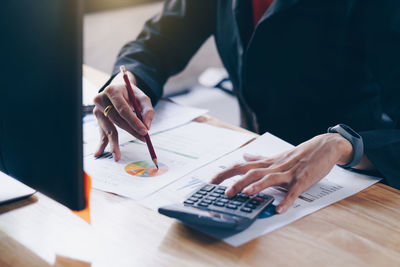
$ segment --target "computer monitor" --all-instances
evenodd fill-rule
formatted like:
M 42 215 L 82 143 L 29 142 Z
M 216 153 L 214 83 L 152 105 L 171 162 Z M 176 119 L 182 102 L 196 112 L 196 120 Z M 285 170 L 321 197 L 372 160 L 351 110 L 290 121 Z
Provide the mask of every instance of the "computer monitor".
M 1 65 L 0 93 L 0 170 L 45 194 L 72 209 L 79 210 L 85 207 L 84 188 L 82 134 L 82 25 L 81 0 L 1 0 L 0 5 L 1 36 L 0 53 Z M 0 184 L 0 195 L 2 189 Z

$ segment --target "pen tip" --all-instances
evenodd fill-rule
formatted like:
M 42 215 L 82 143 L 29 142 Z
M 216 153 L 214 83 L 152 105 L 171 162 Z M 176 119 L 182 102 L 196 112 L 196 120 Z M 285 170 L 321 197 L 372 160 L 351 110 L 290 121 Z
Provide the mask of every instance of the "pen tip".
M 157 158 L 154 158 L 153 161 L 155 165 L 157 167 L 157 171 L 159 168 Z

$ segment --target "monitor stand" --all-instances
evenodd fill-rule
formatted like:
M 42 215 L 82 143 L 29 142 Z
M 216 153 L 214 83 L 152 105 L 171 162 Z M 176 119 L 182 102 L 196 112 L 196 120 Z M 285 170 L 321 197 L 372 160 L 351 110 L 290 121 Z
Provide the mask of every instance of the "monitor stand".
M 1 172 L 0 173 L 0 205 L 26 198 L 32 195 L 37 191 L 33 189 L 20 182 L 13 178 Z

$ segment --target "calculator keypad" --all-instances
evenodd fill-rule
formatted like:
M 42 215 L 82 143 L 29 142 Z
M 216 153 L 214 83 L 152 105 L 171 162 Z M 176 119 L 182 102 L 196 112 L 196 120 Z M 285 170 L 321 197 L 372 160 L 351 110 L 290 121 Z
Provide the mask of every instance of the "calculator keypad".
M 191 195 L 188 199 L 184 201 L 184 205 L 191 206 L 198 208 L 207 210 L 227 213 L 250 218 L 255 216 L 270 203 L 271 197 L 267 195 L 261 193 L 256 195 L 250 196 L 243 193 L 240 193 L 235 196 L 229 199 L 225 194 L 226 186 L 222 186 L 207 184 Z

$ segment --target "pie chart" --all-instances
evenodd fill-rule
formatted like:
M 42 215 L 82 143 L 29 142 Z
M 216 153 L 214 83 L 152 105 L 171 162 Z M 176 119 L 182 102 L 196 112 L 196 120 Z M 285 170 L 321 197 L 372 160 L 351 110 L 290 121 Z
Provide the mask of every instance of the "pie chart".
M 159 176 L 165 174 L 168 170 L 168 166 L 162 163 L 159 163 L 159 169 L 157 169 L 153 162 L 149 161 L 139 161 L 137 162 L 133 162 L 126 165 L 124 169 L 128 174 L 133 176 L 140 177 L 145 177 L 143 178 Z

